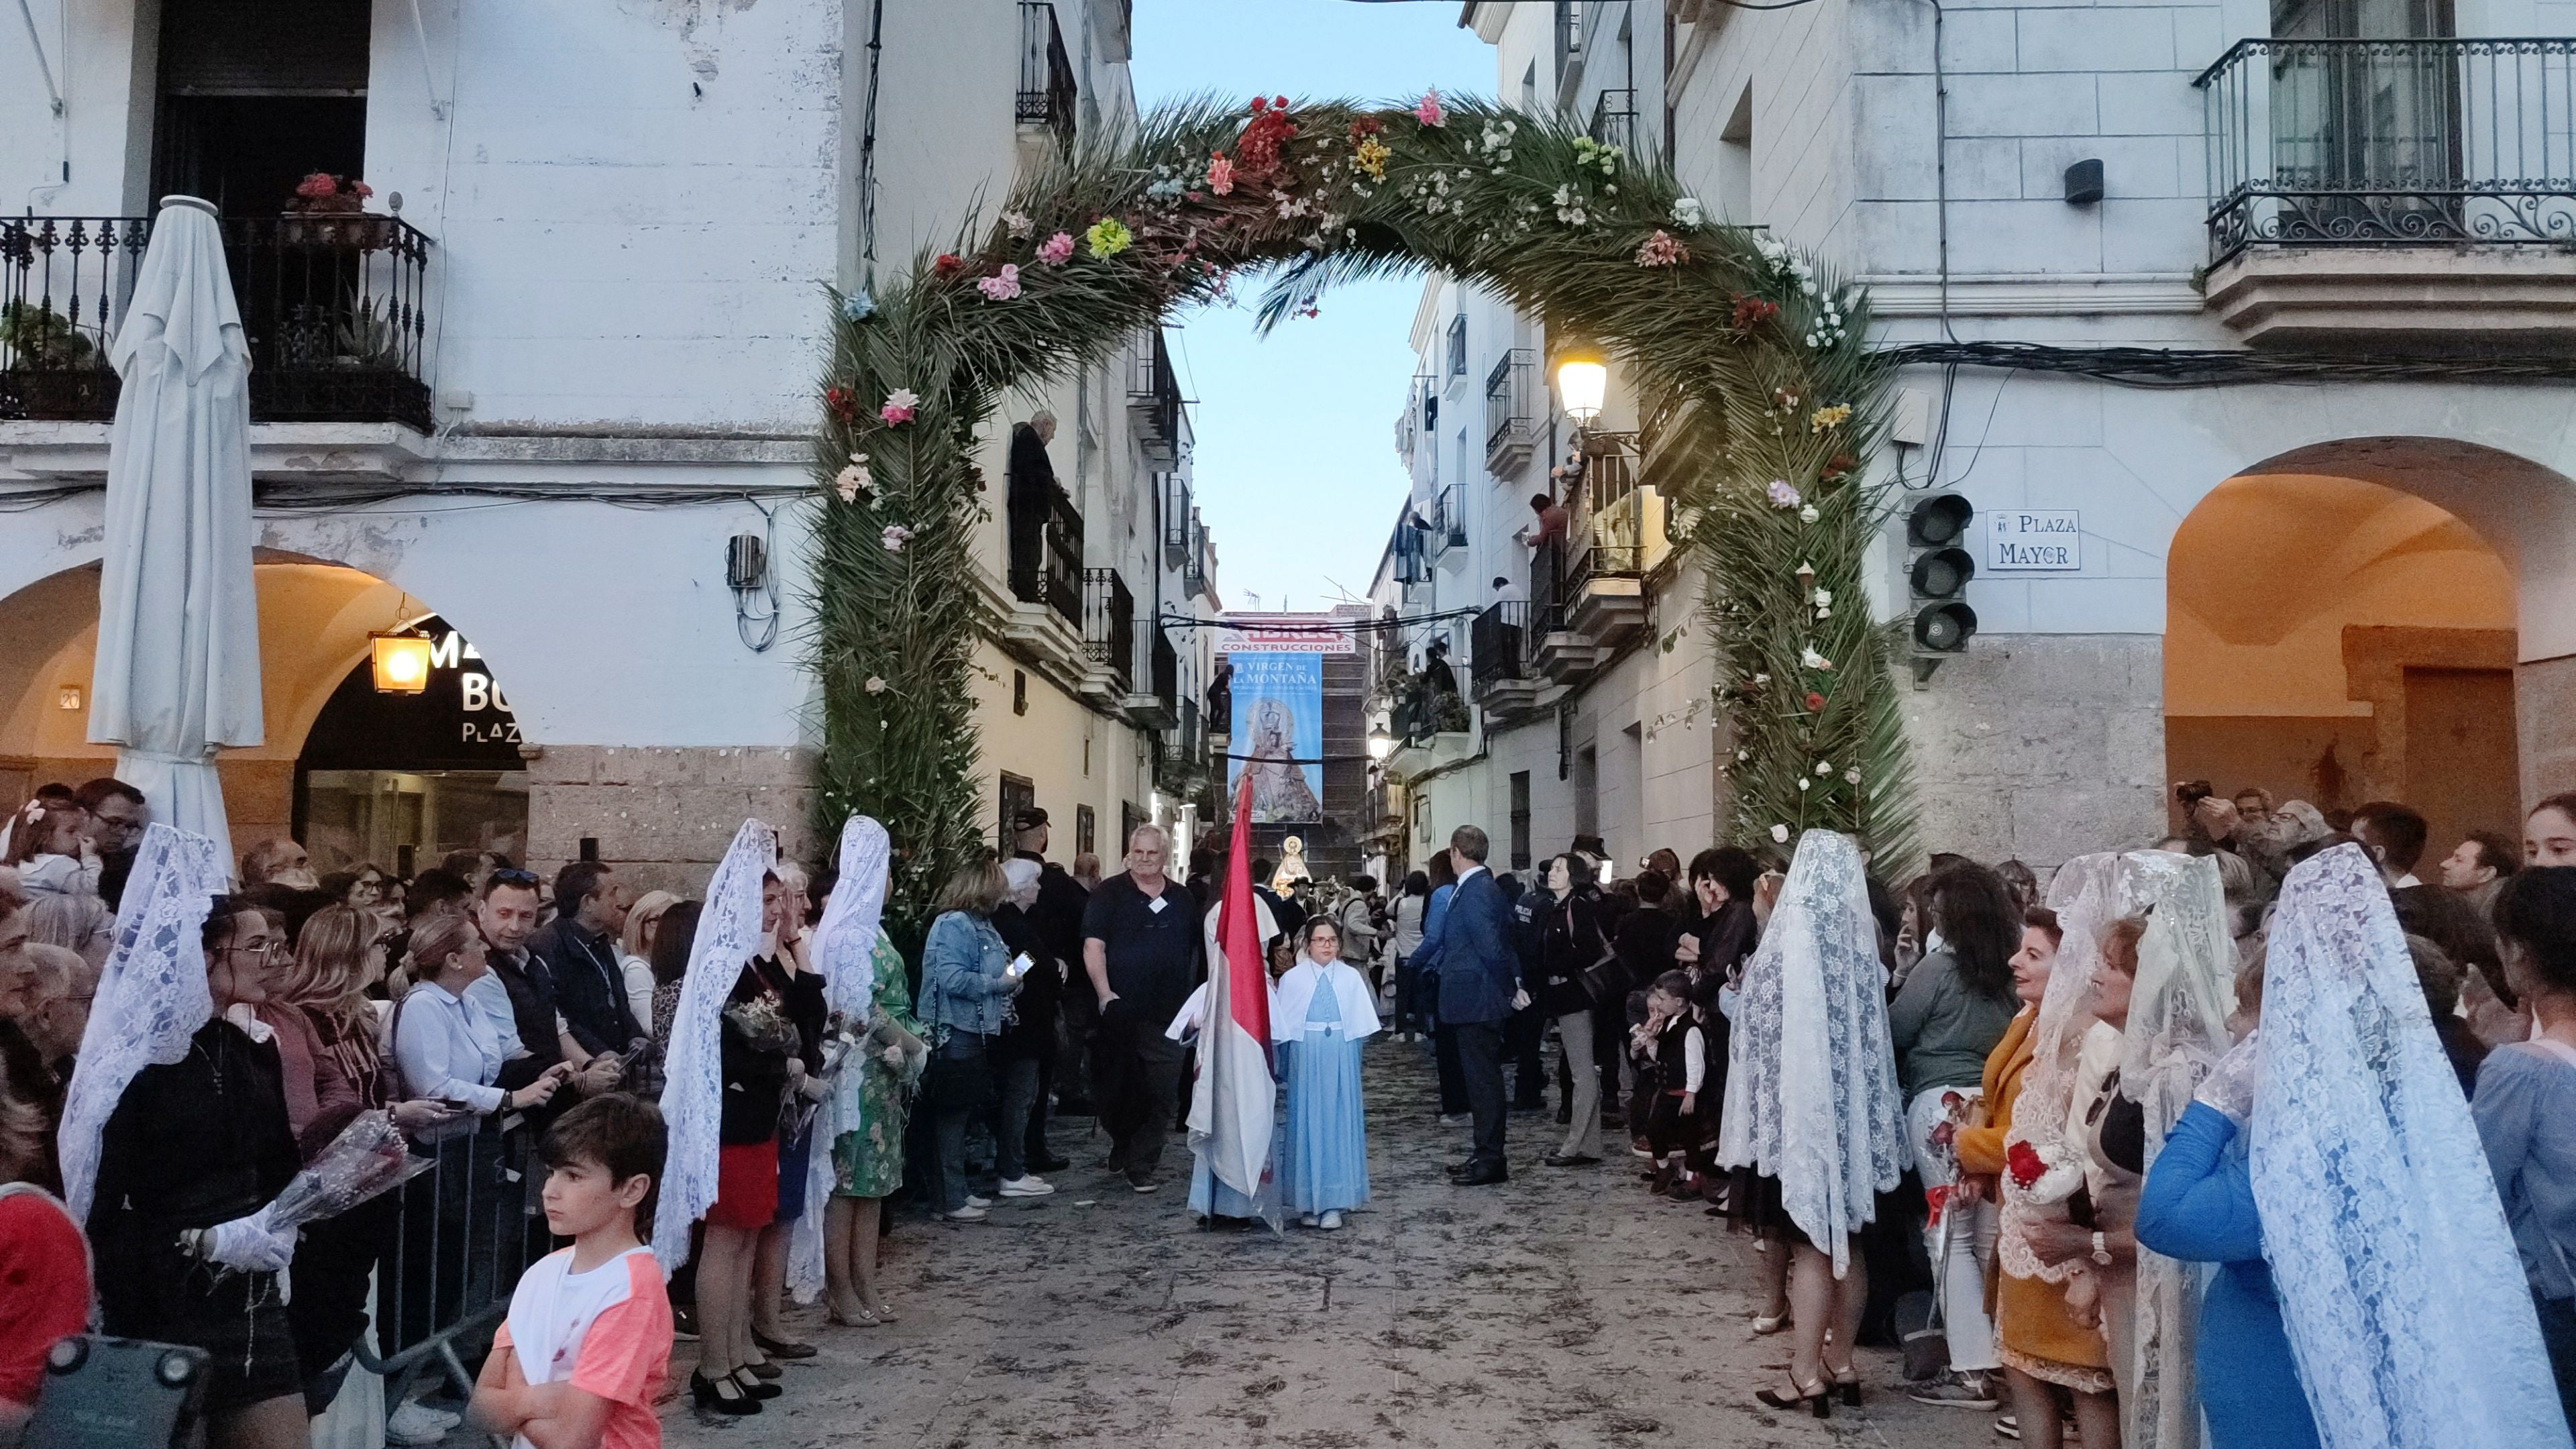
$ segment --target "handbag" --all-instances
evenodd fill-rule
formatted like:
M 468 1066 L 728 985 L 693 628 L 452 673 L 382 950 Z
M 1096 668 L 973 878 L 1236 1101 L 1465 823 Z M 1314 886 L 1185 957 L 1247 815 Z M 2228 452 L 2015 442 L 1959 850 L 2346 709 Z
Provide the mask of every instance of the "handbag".
M 925 1111 L 944 1113 L 977 1110 L 989 1104 L 995 1097 L 995 1084 L 984 1037 L 954 1029 L 934 1051 L 921 1079 L 920 1100 Z
M 1932 1379 L 1949 1368 L 1951 1360 L 1940 1294 L 1936 1291 L 1916 1290 L 1900 1295 L 1893 1307 L 1892 1326 L 1902 1351 L 1904 1378 L 1911 1383 Z M 1946 1271 L 1947 1253 L 1955 1213 L 1945 1206 L 1931 1259 L 1936 1279 Z

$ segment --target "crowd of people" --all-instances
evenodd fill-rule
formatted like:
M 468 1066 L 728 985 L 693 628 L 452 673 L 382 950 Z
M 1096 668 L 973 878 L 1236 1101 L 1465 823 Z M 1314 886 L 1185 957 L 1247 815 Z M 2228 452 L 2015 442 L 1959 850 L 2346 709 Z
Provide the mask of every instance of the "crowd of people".
M 611 864 L 579 859 L 543 877 L 489 852 L 462 852 L 403 881 L 373 867 L 318 878 L 292 841 L 255 844 L 237 864 L 150 820 L 140 793 L 105 780 L 39 792 L 0 843 L 0 1376 L 0 1436 L 34 1412 L 51 1344 L 88 1326 L 205 1352 L 208 1441 L 221 1449 L 437 1441 L 465 1414 L 534 1445 L 650 1445 L 656 1404 L 680 1392 L 709 1414 L 752 1416 L 785 1390 L 782 1362 L 814 1356 L 783 1310 L 817 1293 L 835 1326 L 895 1318 L 878 1266 L 889 1197 L 961 1225 L 1055 1190 L 1054 1116 L 1096 1116 L 1115 1172 L 1140 1195 L 1161 1190 L 1171 1136 L 1208 1143 L 1188 1085 L 1229 943 L 1260 942 L 1279 1096 L 1269 1178 L 1250 1194 L 1198 1156 L 1186 1208 L 1210 1225 L 1283 1216 L 1328 1233 L 1370 1202 L 1365 1083 L 1373 1040 L 1427 1053 L 1444 1124 L 1468 1130 L 1459 1187 L 1508 1183 L 1511 1117 L 1555 1109 L 1541 1166 L 1579 1171 L 1627 1148 L 1648 1201 L 1701 1208 L 1758 1246 L 1754 1335 L 1787 1334 L 1789 1366 L 1759 1402 L 1821 1417 L 1864 1398 L 1857 1344 L 1902 1346 L 1912 1398 L 1998 1414 L 1998 1429 L 2034 1443 L 2221 1445 L 2453 1442 L 2422 1425 L 2476 1425 L 2478 1443 L 2563 1444 L 2576 1334 L 2576 795 L 2544 800 L 2519 840 L 2473 833 L 2419 880 L 2432 845 L 2420 813 L 2380 801 L 2333 820 L 2301 802 L 2190 793 L 2174 838 L 2033 871 L 1940 855 L 1916 878 L 1886 882 L 1845 836 L 1651 855 L 1621 876 L 1597 840 L 1502 874 L 1473 826 L 1400 882 L 1277 880 L 1275 861 L 1249 862 L 1251 926 L 1228 923 L 1228 859 L 1202 848 L 1177 877 L 1161 830 L 1138 828 L 1113 876 L 1055 865 L 1044 810 L 1018 812 L 1008 857 L 971 860 L 940 887 L 916 963 L 885 929 L 886 837 L 862 819 L 812 879 L 751 824 L 699 898 L 630 890 Z M 429 1170 L 319 1220 L 280 1224 L 275 1207 L 375 1123 Z M 385 1390 L 363 1361 L 443 1333 L 485 1362 L 468 1404 Z M 686 1389 L 666 1381 L 674 1337 L 698 1340 Z
M 1908 1395 L 1925 1404 L 1996 1412 L 1998 1433 L 2042 1444 L 2190 1446 L 2325 1443 L 2564 1443 L 2576 1389 L 2576 1115 L 2576 795 L 2551 796 L 2528 816 L 2524 841 L 2474 831 L 2420 880 L 2432 843 L 2420 812 L 2383 800 L 2333 818 L 2305 803 L 2184 788 L 2183 831 L 2146 849 L 2083 856 L 2057 867 L 2046 889 L 2023 865 L 1939 855 L 1911 880 L 1882 880 L 1850 838 L 1811 830 L 1786 857 L 1767 844 L 1654 855 L 1617 880 L 1596 840 L 1495 881 L 1482 832 L 1463 828 L 1384 912 L 1396 1034 L 1430 1033 L 1446 1112 L 1473 1123 L 1472 1152 L 1451 1171 L 1462 1186 L 1504 1181 L 1508 1113 L 1543 1110 L 1551 1073 L 1563 1132 L 1543 1164 L 1576 1169 L 1599 1160 L 1604 1131 L 1623 1130 L 1652 1197 L 1700 1206 L 1756 1241 L 1754 1335 L 1789 1334 L 1786 1376 L 1754 1393 L 1764 1406 L 1822 1416 L 1862 1401 L 1856 1344 L 1903 1347 Z

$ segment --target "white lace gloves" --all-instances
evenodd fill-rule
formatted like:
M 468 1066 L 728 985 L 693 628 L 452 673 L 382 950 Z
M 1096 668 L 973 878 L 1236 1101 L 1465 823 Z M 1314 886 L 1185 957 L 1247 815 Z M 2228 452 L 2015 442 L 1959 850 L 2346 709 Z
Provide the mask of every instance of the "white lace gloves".
M 2263 1058 L 2258 1030 L 2250 1033 L 2221 1059 L 2195 1093 L 2194 1100 L 2212 1106 L 2242 1129 L 2249 1119 L 2256 1087 L 2259 1082 Z
M 196 1231 L 191 1247 L 198 1256 L 228 1268 L 246 1272 L 280 1272 L 289 1268 L 296 1246 L 295 1231 L 276 1232 L 266 1227 L 258 1213 Z

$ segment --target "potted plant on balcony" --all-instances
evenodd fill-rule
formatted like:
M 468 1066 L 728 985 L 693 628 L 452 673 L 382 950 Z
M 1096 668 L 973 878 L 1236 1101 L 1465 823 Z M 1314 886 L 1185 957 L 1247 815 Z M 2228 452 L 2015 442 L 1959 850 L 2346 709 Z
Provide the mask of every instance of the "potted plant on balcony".
M 308 174 L 297 186 L 279 233 L 282 243 L 328 246 L 352 245 L 361 250 L 375 250 L 388 244 L 389 219 L 365 215 L 364 206 L 374 190 L 361 179 L 318 171 Z
M 113 408 L 114 374 L 104 366 L 104 354 L 82 330 L 48 304 L 17 299 L 0 306 L 0 358 L 5 360 L 10 387 L 28 417 L 43 420 L 82 420 L 96 417 Z

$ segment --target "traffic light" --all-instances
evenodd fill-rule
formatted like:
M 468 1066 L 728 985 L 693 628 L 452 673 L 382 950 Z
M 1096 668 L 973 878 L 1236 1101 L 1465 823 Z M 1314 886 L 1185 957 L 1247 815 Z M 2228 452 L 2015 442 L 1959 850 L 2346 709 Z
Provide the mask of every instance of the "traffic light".
M 1914 611 L 1912 630 L 1915 674 L 1918 686 L 1927 681 L 1942 659 L 1962 652 L 1977 629 L 1977 617 L 1963 596 L 1975 572 L 1974 560 L 1962 545 L 1975 510 L 1963 496 L 1949 492 L 1926 497 L 1915 505 L 1907 518 L 1908 578 Z

